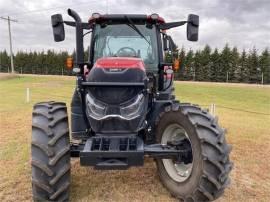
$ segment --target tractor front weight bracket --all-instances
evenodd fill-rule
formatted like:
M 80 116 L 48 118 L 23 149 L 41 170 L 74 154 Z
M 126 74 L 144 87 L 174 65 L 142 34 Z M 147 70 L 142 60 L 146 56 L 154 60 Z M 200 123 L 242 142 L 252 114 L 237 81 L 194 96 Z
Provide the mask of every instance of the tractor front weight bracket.
M 148 156 L 154 158 L 170 159 L 174 159 L 178 161 L 185 161 L 185 157 L 190 156 L 191 150 L 188 146 L 179 148 L 180 147 L 170 144 L 162 145 L 164 144 L 156 144 L 144 145 L 143 141 L 141 138 L 134 136 L 96 136 L 90 138 L 83 143 L 77 144 L 71 144 L 71 157 L 79 157 L 82 166 L 93 166 L 97 169 L 126 169 L 132 166 L 143 166 L 144 162 L 144 156 Z M 180 145 L 186 145 L 179 142 L 177 143 Z

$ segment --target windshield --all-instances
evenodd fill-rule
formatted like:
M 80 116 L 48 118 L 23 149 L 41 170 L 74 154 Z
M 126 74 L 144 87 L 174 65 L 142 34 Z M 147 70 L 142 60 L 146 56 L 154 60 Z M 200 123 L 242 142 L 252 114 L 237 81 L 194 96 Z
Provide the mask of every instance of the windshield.
M 139 33 L 134 29 L 130 26 L 126 24 L 113 24 L 102 27 L 100 25 L 96 25 L 94 36 L 94 63 L 98 58 L 105 57 L 136 57 L 141 58 L 144 62 L 146 66 L 146 71 L 154 71 L 158 69 L 158 56 L 155 25 L 150 28 L 146 27 L 146 25 L 136 25 L 137 29 L 141 32 Z M 139 34 L 141 33 L 144 37 Z

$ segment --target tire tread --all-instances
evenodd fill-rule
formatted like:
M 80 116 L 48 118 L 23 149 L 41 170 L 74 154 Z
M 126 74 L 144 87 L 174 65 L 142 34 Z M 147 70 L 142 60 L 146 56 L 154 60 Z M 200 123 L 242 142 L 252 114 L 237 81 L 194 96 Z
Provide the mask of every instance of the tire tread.
M 228 145 L 225 139 L 225 130 L 218 125 L 218 117 L 214 117 L 205 110 L 201 109 L 199 106 L 187 103 L 180 103 L 178 109 L 179 107 L 178 113 L 182 113 L 186 117 L 188 118 L 190 123 L 193 125 L 197 135 L 201 143 L 200 146 L 201 147 L 203 164 L 202 169 L 203 169 L 202 174 L 196 189 L 192 192 L 192 195 L 179 195 L 171 193 L 176 197 L 185 201 L 211 201 L 216 199 L 221 196 L 224 192 L 225 188 L 229 185 L 230 181 L 229 174 L 232 169 L 233 165 L 228 158 L 232 148 L 231 145 Z M 173 113 L 172 109 L 177 107 L 169 105 L 160 113 L 155 122 L 157 127 L 163 116 L 166 116 L 167 113 Z M 214 185 L 212 186 L 204 186 L 205 183 Z M 211 169 L 215 167 L 215 172 Z
M 69 139 L 68 120 L 67 111 L 65 103 L 49 101 L 51 102 L 44 102 L 38 103 L 33 107 L 32 138 L 32 176 L 33 198 L 34 201 L 67 201 L 69 197 L 70 175 L 70 168 L 71 170 L 69 152 L 70 150 Z M 37 152 L 38 149 L 41 152 Z

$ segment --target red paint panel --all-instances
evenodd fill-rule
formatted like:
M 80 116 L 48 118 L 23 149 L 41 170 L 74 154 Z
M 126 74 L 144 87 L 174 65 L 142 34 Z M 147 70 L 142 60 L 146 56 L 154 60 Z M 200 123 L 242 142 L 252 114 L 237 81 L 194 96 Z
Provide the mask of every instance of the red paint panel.
M 98 59 L 94 65 L 95 68 L 135 68 L 140 69 L 145 71 L 145 67 L 144 63 L 140 58 L 122 57 L 104 57 L 106 58 L 102 58 Z

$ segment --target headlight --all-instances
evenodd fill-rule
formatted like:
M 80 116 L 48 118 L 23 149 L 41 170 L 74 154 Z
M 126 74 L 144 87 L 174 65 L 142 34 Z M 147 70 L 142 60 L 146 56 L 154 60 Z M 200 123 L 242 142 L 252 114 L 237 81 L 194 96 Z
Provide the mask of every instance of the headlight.
M 118 108 L 118 106 L 111 106 L 108 104 L 103 103 L 94 98 L 91 94 L 87 94 L 86 97 L 86 102 L 88 114 L 91 118 L 98 120 L 104 120 L 110 118 L 117 118 L 127 120 L 131 120 L 136 118 L 141 115 L 144 105 L 144 98 L 143 94 L 139 94 L 134 98 L 128 101 L 129 102 L 121 103 Z
M 88 107 L 87 106 L 88 110 L 90 116 L 91 115 L 95 117 L 100 118 L 106 115 L 105 113 L 106 111 L 106 106 L 100 102 L 99 102 L 90 95 L 88 93 L 86 96 L 86 103 Z
M 132 100 L 127 103 L 127 104 L 120 106 L 120 110 L 121 116 L 128 118 L 135 118 L 140 115 L 142 110 L 143 110 L 144 102 L 144 98 L 143 94 L 140 94 L 137 96 Z

